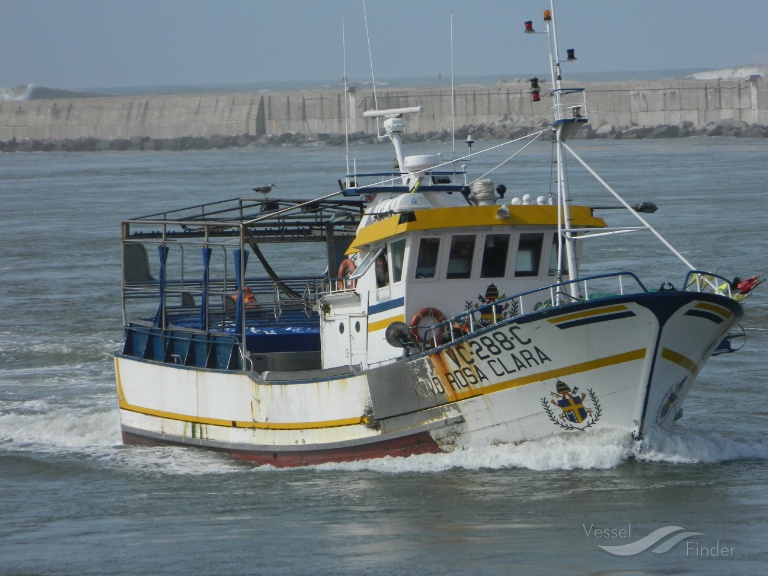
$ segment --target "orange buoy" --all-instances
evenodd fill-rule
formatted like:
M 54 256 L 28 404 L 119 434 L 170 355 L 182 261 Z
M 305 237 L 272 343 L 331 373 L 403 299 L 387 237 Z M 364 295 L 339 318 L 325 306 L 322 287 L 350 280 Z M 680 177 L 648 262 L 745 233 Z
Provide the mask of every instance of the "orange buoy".
M 410 321 L 409 328 L 410 332 L 418 342 L 423 342 L 423 339 L 419 332 L 421 322 L 429 318 L 434 321 L 425 327 L 428 328 L 444 323 L 446 319 L 443 313 L 438 309 L 429 307 L 421 309 L 413 315 Z M 445 327 L 442 325 L 433 330 L 433 337 L 437 342 L 441 342 Z
M 339 268 L 337 276 L 342 279 L 337 282 L 337 289 L 342 290 L 347 286 L 346 278 L 350 275 L 356 270 L 357 266 L 351 259 L 347 258 L 341 264 Z M 348 287 L 352 288 L 356 288 L 356 280 L 349 283 Z

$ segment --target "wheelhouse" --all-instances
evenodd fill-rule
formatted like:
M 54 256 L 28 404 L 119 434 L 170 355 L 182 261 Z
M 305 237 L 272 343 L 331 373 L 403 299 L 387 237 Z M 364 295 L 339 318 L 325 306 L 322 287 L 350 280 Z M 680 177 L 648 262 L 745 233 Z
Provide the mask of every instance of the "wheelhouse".
M 568 280 L 563 251 L 558 249 L 557 208 L 550 205 L 491 205 L 425 209 L 386 215 L 358 232 L 347 253 L 354 259 L 353 272 L 343 281 L 337 282 L 330 293 L 321 295 L 327 313 L 321 329 L 333 335 L 348 330 L 359 332 L 365 328 L 367 344 L 355 346 L 355 333 L 350 337 L 349 346 L 323 347 L 323 363 L 327 366 L 348 362 L 374 365 L 397 357 L 401 351 L 386 344 L 385 331 L 393 322 L 401 322 L 411 327 L 412 337 L 430 346 L 428 329 L 448 317 L 466 311 L 485 307 L 512 294 L 530 291 L 542 286 Z M 594 228 L 604 226 L 602 219 L 594 217 L 588 207 L 572 207 L 573 227 Z M 514 303 L 531 310 L 544 299 L 541 293 L 533 293 Z M 507 302 L 489 310 L 501 313 L 511 305 Z M 558 267 L 558 254 L 564 264 Z

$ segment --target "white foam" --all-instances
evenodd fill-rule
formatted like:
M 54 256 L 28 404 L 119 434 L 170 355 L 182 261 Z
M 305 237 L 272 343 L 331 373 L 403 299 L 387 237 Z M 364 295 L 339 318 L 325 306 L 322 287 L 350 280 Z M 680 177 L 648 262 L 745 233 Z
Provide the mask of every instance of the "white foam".
M 105 410 L 91 407 L 85 410 L 76 410 L 48 405 L 44 400 L 23 403 L 10 413 L 0 414 L 0 435 L 5 449 L 34 447 L 35 450 L 44 452 L 77 451 L 91 447 L 102 447 L 111 446 L 120 441 L 119 417 L 116 408 Z
M 746 78 L 754 75 L 763 76 L 768 76 L 768 65 L 748 65 L 739 67 L 721 69 L 717 70 L 694 73 L 690 77 L 694 79 L 701 80 L 733 79 Z
M 428 472 L 439 472 L 451 469 L 479 470 L 484 469 L 507 469 L 516 468 L 540 471 L 554 470 L 595 469 L 609 469 L 617 467 L 633 455 L 635 444 L 623 431 L 605 430 L 594 434 L 560 435 L 546 439 L 513 445 L 500 445 L 460 450 L 443 454 L 429 454 L 400 458 L 388 457 L 374 460 L 322 465 L 317 468 L 352 471 L 369 470 L 385 473 Z
M 761 460 L 768 460 L 768 441 L 763 436 L 752 438 L 744 436 L 726 436 L 719 432 L 686 430 L 678 432 L 666 432 L 650 431 L 641 449 L 637 455 L 638 460 L 645 461 L 679 463 L 713 463 L 752 459 Z
M 32 83 L 27 85 L 13 88 L 0 88 L 0 101 L 16 101 L 29 100 L 35 87 Z
M 197 476 L 212 474 L 223 474 L 247 471 L 251 470 L 241 462 L 228 455 L 208 450 L 175 446 L 134 446 L 116 445 L 107 450 L 98 451 L 90 455 L 92 460 L 97 462 L 102 467 L 140 473 L 147 473 L 160 476 L 172 475 Z
M 58 406 L 39 399 L 15 404 L 13 412 L 0 414 L 0 442 L 4 451 L 30 452 L 58 456 L 75 456 L 86 464 L 104 468 L 165 475 L 198 475 L 243 471 L 243 463 L 229 456 L 211 451 L 192 448 L 163 446 L 153 447 L 123 445 L 120 431 L 119 414 L 113 400 L 106 403 L 92 397 L 84 401 L 84 407 Z
M 641 462 L 662 462 L 680 464 L 713 463 L 737 460 L 768 459 L 768 440 L 743 437 L 729 437 L 719 433 L 704 433 L 655 431 L 640 443 L 627 437 L 626 430 L 604 430 L 593 434 L 564 434 L 541 440 L 522 443 L 518 445 L 502 445 L 456 451 L 451 453 L 418 455 L 405 458 L 386 458 L 348 463 L 325 464 L 316 468 L 323 469 L 355 471 L 367 470 L 393 474 L 439 472 L 451 469 L 479 470 L 484 469 L 527 469 L 535 471 L 613 469 L 634 458 Z
M 663 462 L 679 464 L 712 463 L 749 459 L 768 460 L 768 440 L 758 436 L 750 437 L 684 429 L 676 432 L 651 431 L 642 442 L 634 442 L 623 430 L 603 430 L 592 433 L 564 434 L 516 445 L 497 445 L 438 454 L 429 454 L 400 458 L 391 457 L 353 462 L 324 464 L 312 467 L 321 471 L 372 471 L 386 474 L 433 473 L 454 469 L 478 470 L 526 469 L 536 471 L 614 469 L 635 456 L 639 462 Z M 11 410 L 0 414 L 0 442 L 6 451 L 24 451 L 60 455 L 76 455 L 102 467 L 163 474 L 198 475 L 203 474 L 241 472 L 252 469 L 230 455 L 189 447 L 122 447 L 118 411 L 109 395 L 96 395 L 76 404 L 60 405 L 51 400 L 37 399 L 20 402 Z M 276 472 L 275 468 L 266 466 L 255 469 L 263 472 Z

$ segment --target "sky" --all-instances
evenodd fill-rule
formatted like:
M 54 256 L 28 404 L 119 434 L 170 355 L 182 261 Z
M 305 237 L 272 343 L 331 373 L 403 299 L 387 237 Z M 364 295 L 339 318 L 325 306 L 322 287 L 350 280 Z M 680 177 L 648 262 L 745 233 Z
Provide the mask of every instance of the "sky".
M 457 76 L 480 75 L 509 79 L 549 71 L 545 37 L 522 34 L 524 20 L 532 20 L 536 29 L 543 30 L 542 15 L 550 0 L 365 0 L 370 44 L 370 59 L 362 0 L 0 0 L 0 88 L 30 85 L 72 89 L 107 87 L 230 84 L 304 80 L 341 82 L 345 68 L 349 79 L 371 78 L 371 63 L 376 81 L 388 78 L 425 77 L 451 74 L 451 19 L 453 24 L 453 72 Z M 768 0 L 559 0 L 554 7 L 561 54 L 573 47 L 578 59 L 574 65 L 579 72 L 596 72 L 726 68 L 768 63 Z

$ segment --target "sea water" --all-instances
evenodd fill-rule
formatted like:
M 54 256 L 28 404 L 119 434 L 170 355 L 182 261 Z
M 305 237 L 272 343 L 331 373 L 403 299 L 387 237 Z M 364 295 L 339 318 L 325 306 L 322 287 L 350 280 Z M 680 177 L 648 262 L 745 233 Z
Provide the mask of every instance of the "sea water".
M 325 147 L 237 149 L 199 152 L 39 153 L 0 156 L 0 574 L 659 574 L 764 574 L 768 558 L 767 419 L 768 283 L 745 302 L 746 346 L 737 353 L 712 358 L 702 372 L 673 433 L 637 445 L 623 435 L 573 433 L 535 442 L 440 454 L 283 470 L 245 465 L 225 455 L 189 448 L 122 447 L 111 356 L 121 347 L 120 268 L 120 220 L 202 202 L 250 195 L 253 187 L 275 181 L 274 197 L 316 197 L 333 192 L 349 161 L 364 171 L 390 165 L 392 150 L 384 145 L 359 145 L 349 149 Z M 645 216 L 692 265 L 742 277 L 768 271 L 766 140 L 707 139 L 573 142 L 573 148 L 631 203 L 653 201 L 659 212 Z M 590 241 L 585 247 L 585 270 L 600 271 L 594 260 L 607 261 L 611 268 L 635 270 L 650 289 L 668 281 L 680 287 L 686 268 L 648 233 Z M 507 198 L 529 192 L 537 196 L 552 192 L 550 146 L 537 143 L 492 178 L 508 187 Z M 571 158 L 568 162 L 572 194 L 604 207 L 618 203 Z M 279 272 L 313 265 L 308 247 L 271 255 Z M 478 174 L 485 170 L 475 151 L 497 143 L 477 142 L 467 169 Z M 500 147 L 486 163 L 493 166 L 506 160 L 514 150 Z M 632 216 L 605 209 L 598 214 L 634 225 Z M 432 143 L 409 146 L 409 153 L 432 153 Z M 451 145 L 438 144 L 448 159 Z

